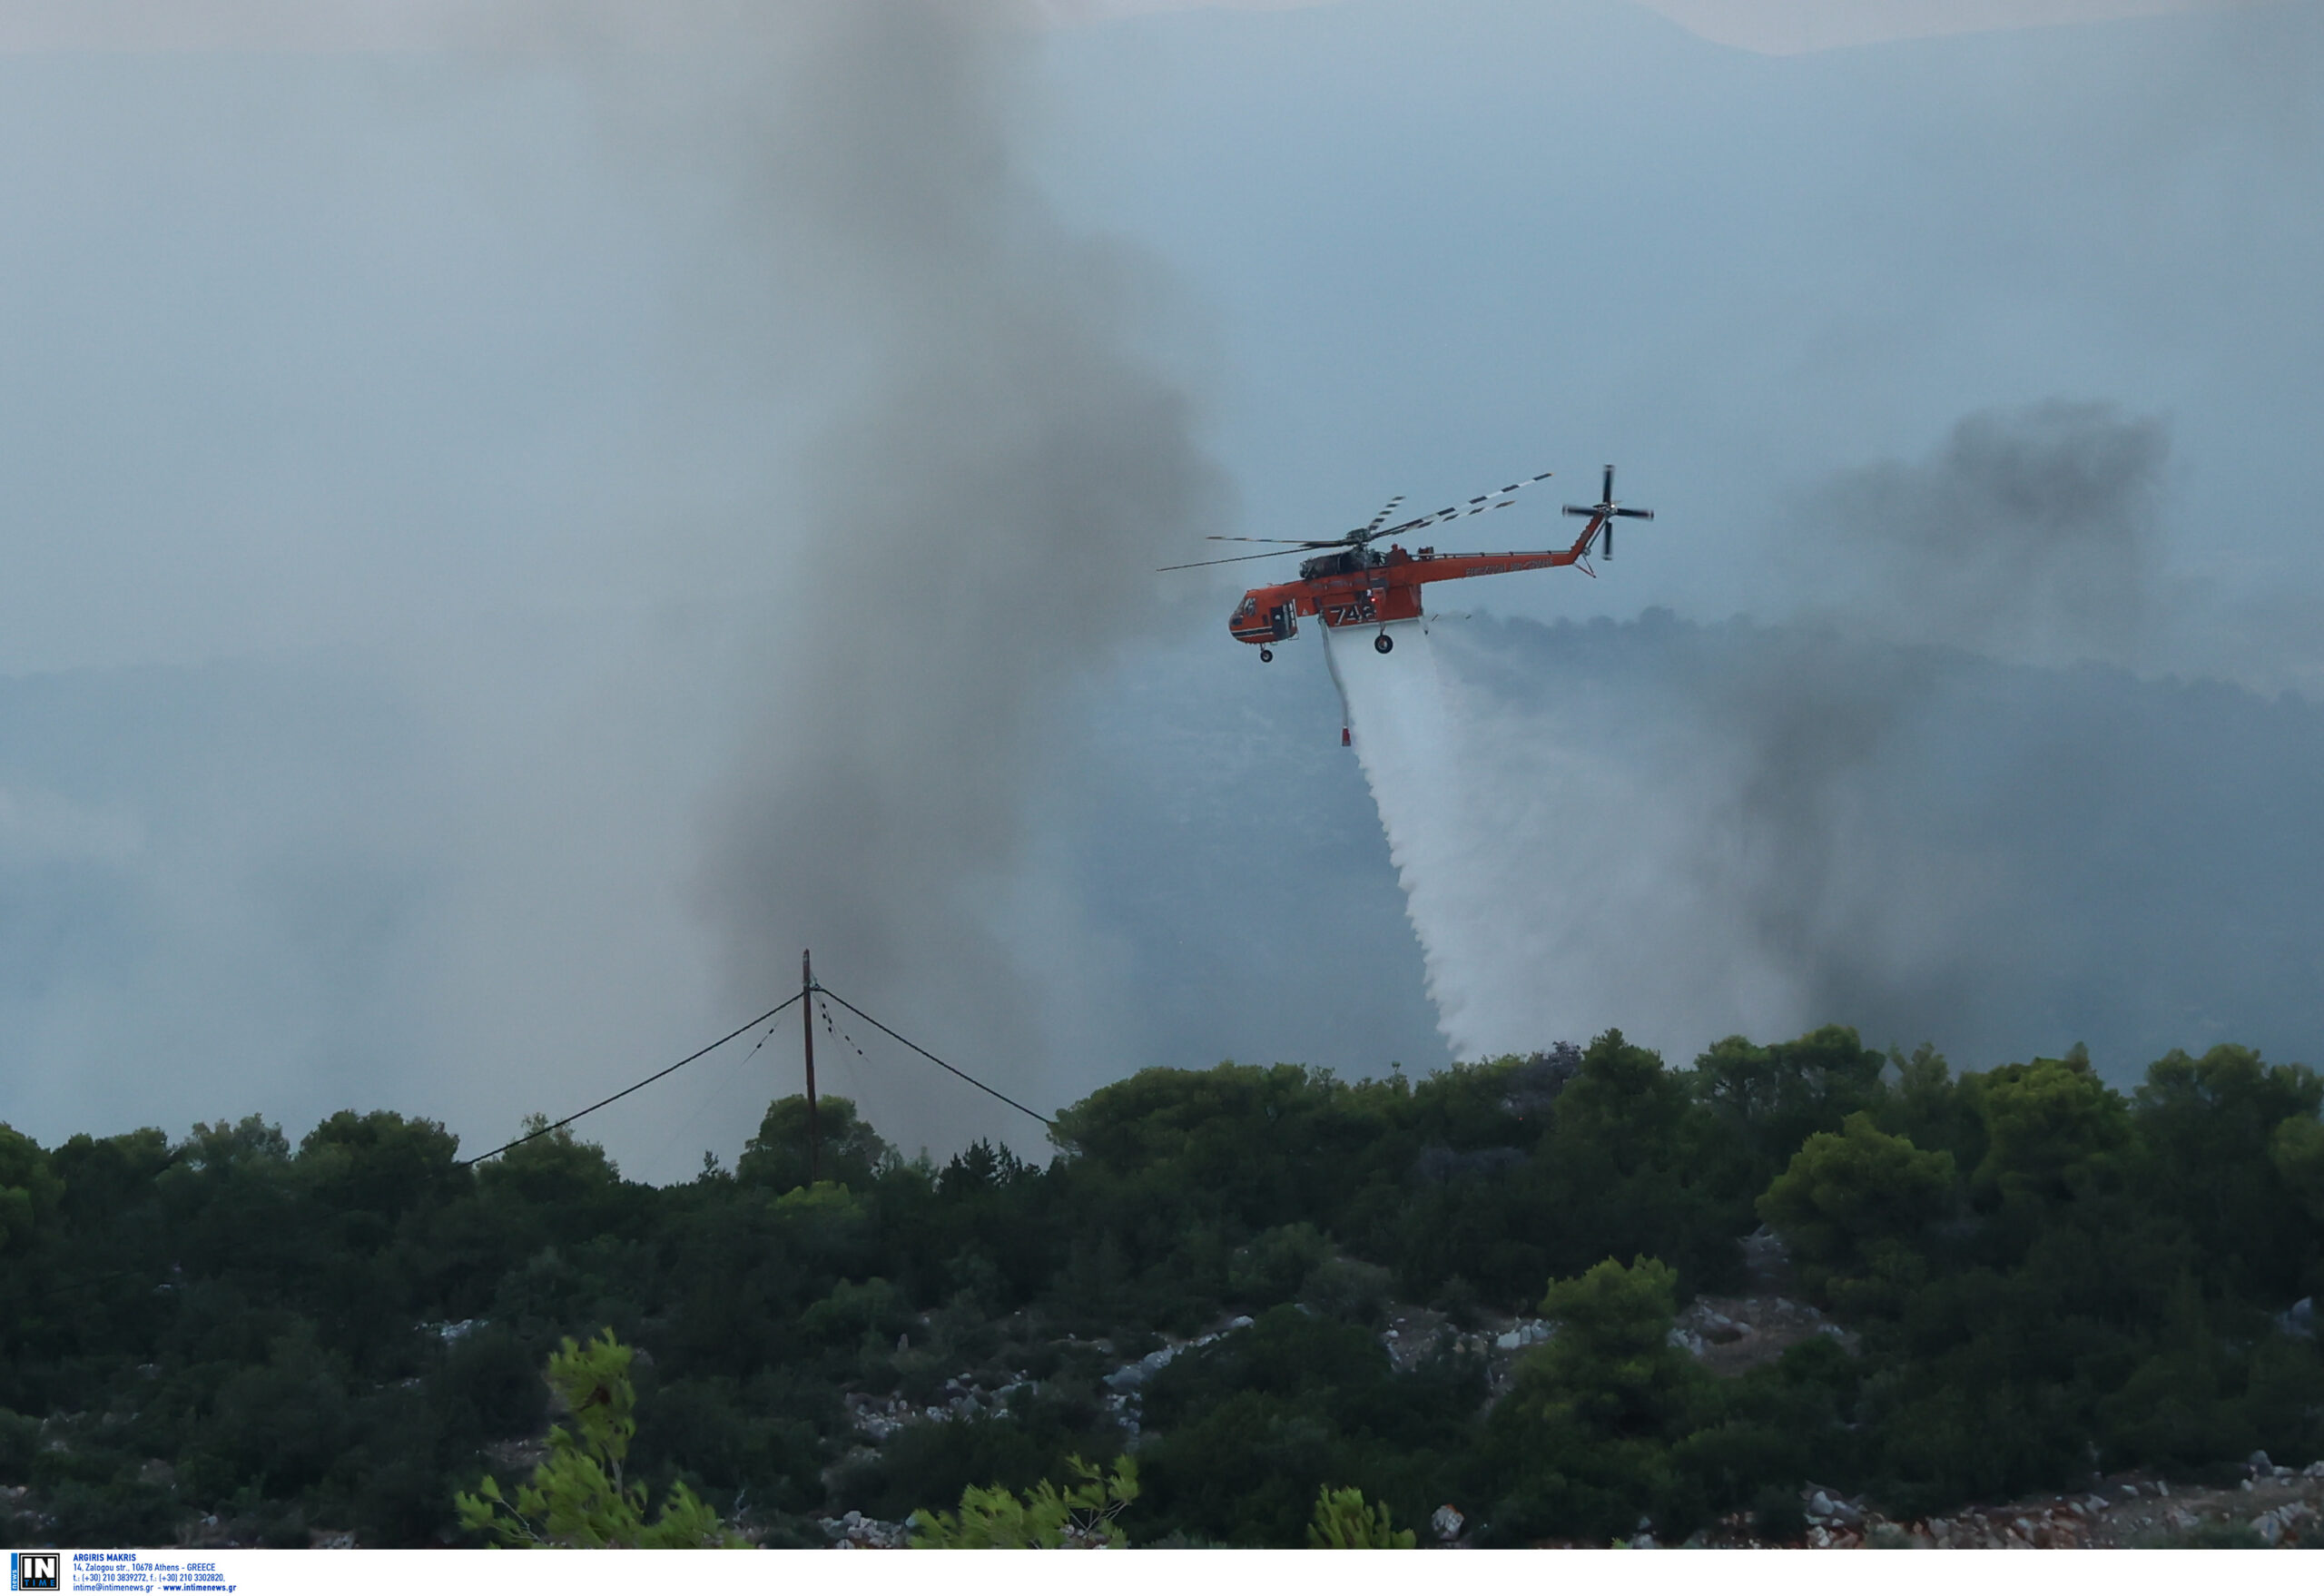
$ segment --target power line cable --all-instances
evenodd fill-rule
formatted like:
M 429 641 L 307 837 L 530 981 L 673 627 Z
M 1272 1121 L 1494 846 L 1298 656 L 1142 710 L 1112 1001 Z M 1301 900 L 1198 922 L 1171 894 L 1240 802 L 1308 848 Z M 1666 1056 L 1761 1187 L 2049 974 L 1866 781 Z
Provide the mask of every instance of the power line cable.
M 455 1160 L 455 1167 L 471 1167 L 564 1128 L 689 1065 L 758 1026 L 771 1021 L 805 995 L 803 991 L 792 995 L 775 1007 L 675 1063 L 577 1112 L 554 1123 L 543 1126 L 486 1153 L 468 1159 Z
M 834 1049 L 830 1055 L 835 1072 L 847 1078 L 844 1084 L 860 1106 L 869 1105 L 870 1099 L 865 1096 L 866 1079 L 855 1072 L 847 1057 L 849 1051 L 858 1059 L 869 1062 L 862 1048 L 843 1027 L 837 1026 L 832 1015 L 829 1004 L 822 1000 L 823 994 L 818 991 L 816 1008 L 824 1025 L 827 1038 L 845 1044 L 846 1053 Z
M 1053 1128 L 1054 1120 L 975 1079 L 889 1028 L 820 982 L 816 982 L 816 989 L 864 1021 L 937 1066 L 999 1100 Z
M 843 1028 L 835 1027 L 827 1004 L 819 1001 L 817 1006 L 825 1025 L 827 1036 L 835 1036 L 848 1047 L 859 1058 L 864 1058 L 863 1049 Z M 818 997 L 828 995 L 819 991 Z
M 667 1156 L 684 1137 L 688 1136 L 724 1088 L 743 1076 L 751 1062 L 772 1037 L 780 1020 L 770 1023 L 751 1049 L 729 1065 L 729 1075 L 716 1081 L 685 1119 L 674 1128 L 657 1154 L 657 1160 Z
M 454 1160 L 453 1167 L 470 1167 L 568 1126 L 704 1058 L 760 1025 L 769 1025 L 768 1034 L 761 1037 L 743 1060 L 745 1065 L 773 1035 L 771 1022 L 810 993 L 803 990 L 711 1043 L 671 1065 L 567 1117 L 539 1128 L 473 1158 Z M 812 989 L 913 1052 L 990 1096 L 1049 1127 L 1056 1122 L 955 1067 L 879 1021 L 818 981 Z M 44 1294 L 85 1289 L 134 1275 L 148 1275 L 152 1271 L 133 1266 L 46 1286 Z M 863 1049 L 842 1030 L 839 1034 L 855 1054 L 862 1058 Z M 835 1029 L 827 1007 L 819 1003 L 828 1033 Z

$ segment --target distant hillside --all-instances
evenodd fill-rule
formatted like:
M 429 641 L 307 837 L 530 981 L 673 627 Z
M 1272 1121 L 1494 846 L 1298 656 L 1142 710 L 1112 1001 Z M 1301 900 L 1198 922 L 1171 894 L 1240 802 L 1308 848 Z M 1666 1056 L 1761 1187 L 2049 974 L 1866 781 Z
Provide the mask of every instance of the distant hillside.
M 1482 810 L 1485 887 L 1439 883 L 1480 955 L 1427 967 L 1358 761 L 1337 744 L 1339 705 L 1309 636 L 1262 666 L 1252 651 L 1207 635 L 1081 685 L 1028 773 L 1027 855 L 992 898 L 1047 1053 L 974 1060 L 1029 1101 L 1068 1102 L 1139 1068 L 1282 1058 L 1355 1073 L 1448 1061 L 1428 983 L 1486 1020 L 1480 1050 L 1528 1049 L 1614 1025 L 1679 1059 L 1732 1030 L 1776 1035 L 1840 1019 L 1884 1047 L 1933 1041 L 1967 1067 L 2085 1042 L 2102 1076 L 2122 1084 L 2167 1049 L 2240 1039 L 2295 1059 L 2324 1053 L 2324 710 L 2211 683 L 2146 682 L 2111 668 L 2043 669 L 1743 622 L 1700 625 L 1653 612 L 1631 623 L 1439 622 L 1432 638 L 1470 714 L 1472 761 L 1443 773 L 1442 819 Z M 652 808 L 498 741 L 479 754 L 399 678 L 346 658 L 0 681 L 0 1034 L 15 1059 L 0 1115 L 62 1135 L 129 1102 L 172 1126 L 252 1101 L 294 1121 L 344 1103 L 419 1103 L 477 1136 L 502 1133 L 523 1110 L 583 1102 L 728 1011 L 709 987 L 710 937 L 684 899 L 694 793 L 680 766 L 655 770 Z M 690 1083 L 605 1129 L 625 1165 L 664 1177 L 735 1141 L 768 1092 L 763 1075 Z M 900 1057 L 842 1083 L 907 1148 L 1019 1137 L 1019 1127 L 949 1098 L 931 1108 Z M 961 1017 L 935 1011 L 920 1040 L 976 1050 Z
M 2056 1050 L 2083 1040 L 2109 1078 L 2125 1079 L 2166 1049 L 2248 1036 L 2294 1058 L 2324 1044 L 2324 710 L 2289 695 L 2270 700 L 2218 682 L 2145 681 L 2115 668 L 2014 666 L 1956 650 L 1886 645 L 1812 628 L 1689 623 L 1652 611 L 1630 624 L 1439 620 L 1427 640 L 1441 683 L 1445 763 L 1381 796 L 1454 1052 L 1475 1056 L 1618 1024 L 1668 1051 L 1687 1052 L 1728 1031 L 1790 1030 L 1839 1016 L 1887 1045 L 1932 1041 L 1967 1061 L 1998 1063 L 2030 1036 Z M 1322 1006 L 1293 972 L 1337 920 L 1300 892 L 1269 907 L 1285 1003 Z M 1295 813 L 1287 762 L 1212 800 L 1216 813 Z M 1148 852 L 1204 825 L 1180 821 L 1143 842 Z

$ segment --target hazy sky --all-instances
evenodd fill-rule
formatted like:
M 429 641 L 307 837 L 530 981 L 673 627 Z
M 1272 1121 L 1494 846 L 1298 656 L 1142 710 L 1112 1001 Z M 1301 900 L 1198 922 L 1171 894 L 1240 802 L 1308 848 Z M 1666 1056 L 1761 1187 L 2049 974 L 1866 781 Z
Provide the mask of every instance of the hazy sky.
M 1429 499 L 1551 468 L 1581 496 L 1604 459 L 1658 516 L 1602 573 L 1482 583 L 1464 606 L 1523 617 L 1798 618 L 2045 667 L 2076 658 L 2324 695 L 2316 521 L 2324 271 L 2324 14 L 2313 5 L 2041 10 L 2046 26 L 1934 37 L 1929 6 L 1353 0 L 1309 7 L 1105 7 L 1045 31 L 897 4 L 884 36 L 822 6 L 692 10 L 506 5 L 463 50 L 416 50 L 397 8 L 181 7 L 156 38 L 152 6 L 12 6 L 0 34 L 0 1116 L 42 1137 L 263 1110 L 296 1132 L 348 1102 L 438 1115 L 478 1146 L 677 1057 L 779 995 L 818 919 L 783 883 L 881 875 L 824 973 L 935 1048 L 1053 1104 L 1135 1064 L 1285 1055 L 1355 1069 L 1433 1064 L 1420 963 L 1354 763 L 1338 761 L 1323 667 L 1305 639 L 1266 671 L 1222 631 L 1235 579 L 1153 574 L 1207 531 L 1330 534 L 1399 490 Z M 2014 508 L 1974 417 L 2109 417 L 2130 528 L 2084 586 Z M 791 1032 L 750 1062 L 593 1121 L 627 1167 L 659 1177 L 738 1146 Z M 862 1092 L 911 1142 L 1004 1129 L 1007 1114 L 876 1078 Z M 1562 523 L 1512 509 L 1494 536 L 1521 544 Z
M 539 38 L 559 30 L 559 14 L 583 9 L 575 0 L 541 0 L 482 8 L 449 0 L 184 0 L 162 7 L 139 0 L 16 0 L 0 18 L 0 48 L 50 51 L 60 49 L 379 49 L 471 45 L 480 39 Z M 2248 0 L 1640 0 L 1707 39 L 1770 54 L 1790 54 L 1902 39 L 2083 23 L 2215 7 Z M 1335 0 L 1029 0 L 1016 10 L 1037 22 L 1070 26 L 1183 10 L 1287 10 L 1339 3 Z M 663 5 L 623 6 L 622 26 L 633 37 L 664 40 L 734 30 L 738 12 L 714 0 L 663 0 Z M 989 10 L 1009 10 L 1009 0 L 983 0 Z

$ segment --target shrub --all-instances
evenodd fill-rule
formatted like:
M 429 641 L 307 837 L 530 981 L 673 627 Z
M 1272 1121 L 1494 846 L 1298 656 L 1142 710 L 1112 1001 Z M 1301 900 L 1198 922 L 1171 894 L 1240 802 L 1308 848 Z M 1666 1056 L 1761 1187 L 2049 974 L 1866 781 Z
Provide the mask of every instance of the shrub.
M 455 1502 L 462 1526 L 506 1547 L 683 1549 L 744 1544 L 683 1482 L 673 1488 L 655 1519 L 647 1522 L 645 1489 L 624 1479 L 624 1461 L 635 1429 L 634 1388 L 629 1373 L 633 1354 L 607 1330 L 585 1348 L 568 1337 L 547 1363 L 548 1382 L 571 1412 L 574 1428 L 552 1427 L 549 1435 L 550 1454 L 510 1502 L 492 1476 L 485 1475 L 476 1494 L 458 1493 Z

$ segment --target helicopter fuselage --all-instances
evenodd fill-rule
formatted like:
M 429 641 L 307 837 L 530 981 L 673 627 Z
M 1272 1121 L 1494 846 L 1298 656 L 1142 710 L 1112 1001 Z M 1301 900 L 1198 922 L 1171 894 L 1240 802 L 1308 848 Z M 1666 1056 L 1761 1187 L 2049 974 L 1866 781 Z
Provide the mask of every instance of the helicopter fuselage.
M 1228 620 L 1231 635 L 1243 643 L 1263 646 L 1295 636 L 1300 616 L 1315 616 L 1328 627 L 1357 626 L 1418 618 L 1422 612 L 1421 587 L 1427 583 L 1573 565 L 1582 560 L 1600 527 L 1595 519 L 1582 537 L 1569 549 L 1497 553 L 1441 554 L 1430 547 L 1410 553 L 1393 545 L 1383 555 L 1366 547 L 1324 555 L 1304 561 L 1297 580 L 1247 590 Z

